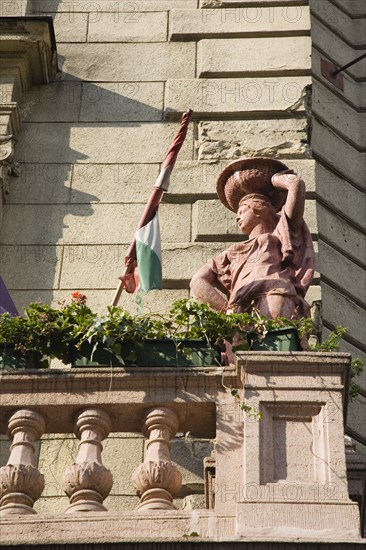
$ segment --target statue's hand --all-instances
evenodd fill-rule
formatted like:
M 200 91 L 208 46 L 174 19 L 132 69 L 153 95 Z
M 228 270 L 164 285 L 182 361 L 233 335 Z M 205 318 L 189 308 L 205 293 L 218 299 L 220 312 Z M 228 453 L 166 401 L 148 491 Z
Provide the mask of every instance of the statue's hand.
M 299 182 L 299 177 L 295 174 L 293 170 L 284 170 L 273 175 L 271 179 L 272 185 L 276 188 L 288 190 L 290 185 L 291 185 L 295 182 Z

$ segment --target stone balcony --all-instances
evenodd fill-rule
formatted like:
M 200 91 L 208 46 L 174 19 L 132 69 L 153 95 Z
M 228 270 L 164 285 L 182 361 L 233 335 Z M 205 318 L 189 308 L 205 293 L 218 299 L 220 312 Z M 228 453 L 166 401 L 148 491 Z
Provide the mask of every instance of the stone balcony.
M 242 352 L 237 354 L 236 368 L 201 367 L 189 368 L 99 368 L 9 372 L 1 374 L 1 434 L 8 433 L 13 440 L 8 464 L 0 470 L 0 507 L 2 544 L 28 544 L 36 540 L 41 544 L 94 544 L 139 541 L 196 541 L 256 544 L 259 549 L 264 541 L 280 541 L 297 546 L 303 540 L 315 549 L 322 540 L 343 548 L 361 548 L 359 508 L 349 499 L 344 441 L 343 400 L 350 364 L 349 354 Z M 185 512 L 175 509 L 173 499 L 181 487 L 181 474 L 170 458 L 170 440 L 178 430 L 199 437 L 215 438 L 215 455 L 209 461 L 211 494 L 207 495 L 208 509 Z M 146 438 L 145 460 L 134 472 L 133 481 L 141 502 L 135 511 L 108 512 L 103 503 L 114 482 L 107 464 L 103 464 L 102 441 L 112 432 L 142 432 Z M 62 483 L 70 502 L 64 513 L 59 515 L 36 514 L 32 506 L 42 493 L 44 480 L 34 461 L 34 445 L 43 433 L 73 433 L 80 439 L 79 450 L 73 462 L 66 467 Z M 234 397 L 229 388 L 238 388 L 238 397 Z M 245 413 L 241 407 L 242 402 L 250 409 Z

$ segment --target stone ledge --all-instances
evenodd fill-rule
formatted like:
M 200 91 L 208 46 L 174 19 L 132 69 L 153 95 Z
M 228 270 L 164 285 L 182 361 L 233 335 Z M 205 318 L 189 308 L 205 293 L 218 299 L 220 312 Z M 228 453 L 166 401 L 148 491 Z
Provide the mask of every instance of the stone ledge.
M 287 536 L 291 533 L 296 533 L 301 537 L 328 540 L 334 539 L 334 526 L 337 526 L 338 537 L 343 535 L 344 539 L 349 541 L 358 539 L 359 531 L 355 528 L 351 529 L 350 525 L 357 526 L 359 519 L 359 513 L 356 505 L 348 501 L 341 504 L 332 502 L 298 502 L 289 500 L 285 502 L 259 502 L 251 501 L 238 503 L 237 519 L 238 523 L 238 532 L 241 536 L 250 537 L 261 537 L 272 541 L 276 537 Z M 324 529 L 324 523 L 328 524 L 330 529 Z
M 205 38 L 217 38 L 240 37 L 244 38 L 267 35 L 272 36 L 293 36 L 306 35 L 310 33 L 309 7 L 296 7 L 293 13 L 290 7 L 277 7 L 267 8 L 263 7 L 259 10 L 255 8 L 251 10 L 244 8 L 233 9 L 193 10 L 172 10 L 170 17 L 170 40 L 191 40 Z
M 253 7 L 286 6 L 308 6 L 308 0 L 240 0 L 200 0 L 200 8 L 214 8 L 237 7 L 245 7 L 249 8 L 255 6 Z
M 289 550 L 302 547 L 305 542 L 307 550 L 319 550 L 324 547 L 319 541 L 327 541 L 332 544 L 332 550 L 358 550 L 365 542 L 355 537 L 343 537 L 335 535 L 322 536 L 321 532 L 313 532 L 311 537 L 302 532 L 298 537 L 295 533 L 269 535 L 265 536 L 261 535 L 246 534 L 239 538 L 235 533 L 235 517 L 211 512 L 198 510 L 190 513 L 178 512 L 125 512 L 117 516 L 106 513 L 82 515 L 78 517 L 62 516 L 48 516 L 33 518 L 18 517 L 1 521 L 2 544 L 25 544 L 32 540 L 37 540 L 37 547 L 52 544 L 52 549 L 56 548 L 55 544 L 62 544 L 65 549 L 70 544 L 77 545 L 77 549 L 82 548 L 81 544 L 87 544 L 89 548 L 108 543 L 127 544 L 129 550 L 134 547 L 130 543 L 149 543 L 149 550 L 154 542 L 157 548 L 164 549 L 166 543 L 170 550 L 173 544 L 187 549 L 192 542 L 192 548 L 197 548 L 198 541 L 200 548 L 210 550 L 216 547 L 215 542 L 221 541 L 217 548 L 222 548 L 222 542 L 225 541 L 225 548 L 236 547 L 251 550 L 268 550 L 268 543 L 279 543 L 274 548 Z M 19 536 L 14 535 L 14 527 L 20 532 L 21 525 L 21 532 Z M 162 536 L 162 532 L 169 532 L 169 536 Z M 198 538 L 192 534 L 197 532 Z M 136 548 L 140 548 L 140 544 Z

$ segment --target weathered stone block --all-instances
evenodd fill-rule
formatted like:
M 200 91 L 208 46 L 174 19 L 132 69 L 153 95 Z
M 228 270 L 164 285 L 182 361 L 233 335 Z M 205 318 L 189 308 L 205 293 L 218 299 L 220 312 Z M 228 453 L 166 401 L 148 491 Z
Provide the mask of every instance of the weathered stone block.
M 320 83 L 316 81 L 313 86 L 312 107 L 313 114 L 328 126 L 332 128 L 338 135 L 347 139 L 357 148 L 366 148 L 366 114 L 355 110 L 331 91 Z
M 352 104 L 356 108 L 366 108 L 366 102 L 365 83 L 356 82 L 354 79 L 347 75 L 347 72 L 343 72 L 344 86 L 344 91 L 342 91 L 342 96 Z M 326 78 L 321 74 L 321 60 L 324 59 L 328 60 L 333 58 L 329 58 L 319 51 L 313 45 L 312 52 L 312 70 L 317 80 L 329 87 L 329 89 L 333 90 L 332 86 Z
M 218 200 L 211 200 L 207 201 L 197 201 L 193 206 L 192 216 L 193 228 L 193 237 L 195 241 L 208 240 L 224 240 L 225 236 L 236 237 L 234 240 L 243 240 L 243 236 L 237 226 L 236 219 L 236 214 L 225 208 L 221 204 Z M 316 205 L 315 200 L 307 200 L 305 210 L 305 219 L 312 234 L 317 232 Z
M 167 38 L 167 12 L 162 12 L 140 13 L 132 9 L 128 12 L 128 5 L 132 8 L 136 7 L 135 3 L 126 4 L 126 13 L 118 10 L 109 13 L 101 12 L 99 17 L 92 17 L 89 23 L 88 38 L 88 42 L 106 42 L 106 37 L 108 42 L 164 42 Z
M 162 121 L 163 97 L 163 83 L 115 82 L 117 83 L 83 84 L 83 91 L 80 116 L 80 122 L 98 121 L 102 122 L 135 121 Z
M 26 122 L 77 122 L 80 110 L 81 92 L 81 84 L 74 82 L 53 82 L 45 86 L 36 86 L 27 91 L 21 103 L 20 108 L 22 120 Z
M 213 448 L 213 443 L 209 441 L 203 441 L 191 439 L 176 439 L 172 441 L 171 458 L 179 469 L 182 475 L 182 480 L 183 486 L 181 492 L 186 493 L 190 490 L 203 491 L 203 460 L 205 456 L 209 456 Z
M 112 288 L 117 285 L 119 276 L 123 270 L 124 262 L 124 257 L 127 251 L 127 246 L 119 245 L 101 246 L 66 246 L 64 254 L 60 287 L 65 289 Z M 163 246 L 163 278 L 170 286 L 174 285 L 177 288 L 187 287 L 188 282 L 194 274 L 206 261 L 226 248 L 227 243 L 205 244 L 184 244 L 173 246 Z M 173 293 L 172 300 L 177 299 L 182 296 L 176 297 Z M 160 297 L 160 293 L 156 292 L 155 298 Z M 151 303 L 149 294 L 149 301 Z
M 347 293 L 352 296 L 361 303 L 366 304 L 365 296 L 366 282 L 366 271 L 361 267 L 320 239 L 319 242 L 319 266 L 322 276 L 340 289 L 347 289 Z
M 143 455 L 144 439 L 142 435 L 139 437 L 135 434 L 130 434 L 124 433 L 120 435 L 112 434 L 103 442 L 103 463 L 111 470 L 113 477 L 113 485 L 110 496 L 125 495 L 135 496 L 136 492 L 131 481 L 131 477 L 134 470 L 140 465 L 143 460 Z
M 310 32 L 310 24 L 309 9 L 304 6 L 294 7 L 274 7 L 268 8 L 264 7 L 258 8 L 238 7 L 234 9 L 194 10 L 172 10 L 170 17 L 170 31 L 169 35 L 171 40 L 183 40 L 207 37 L 207 38 L 224 37 L 248 37 L 260 35 L 264 33 L 273 34 L 301 34 Z
M 65 434 L 49 435 L 44 435 L 41 442 L 38 466 L 39 469 L 45 477 L 45 488 L 41 497 L 60 497 L 64 496 L 63 485 L 63 478 L 66 467 L 74 463 L 77 455 L 78 441 L 72 434 Z
M 330 323 L 334 326 L 340 325 L 345 326 L 345 320 L 347 320 L 347 328 L 355 343 L 357 342 L 361 345 L 365 342 L 366 330 L 364 320 L 365 314 L 364 309 L 348 298 L 344 296 L 336 290 L 322 281 L 321 283 L 322 295 L 322 308 L 323 318 L 326 323 Z
M 14 289 L 46 289 L 51 289 L 58 286 L 58 281 L 60 272 L 62 251 L 61 247 L 53 246 L 42 246 L 38 244 L 33 244 L 29 246 L 24 246 L 17 244 L 13 246 L 0 245 L 0 263 L 2 272 L 2 276 L 9 290 Z
M 0 17 L 19 16 L 26 16 L 27 6 L 29 4 L 29 0 L 0 0 Z
M 339 67 L 346 64 L 360 55 L 360 52 L 356 49 L 354 49 L 345 42 L 341 40 L 326 26 L 319 21 L 312 25 L 312 37 L 313 45 L 326 56 L 328 55 L 330 60 L 337 64 Z M 366 72 L 366 60 L 365 58 L 347 69 L 347 71 L 355 80 L 364 79 Z
M 245 156 L 267 156 L 279 158 L 299 158 L 307 156 L 306 135 L 306 119 L 283 119 L 279 125 L 278 120 L 230 121 L 210 121 L 200 122 L 198 128 L 198 152 L 200 160 L 235 159 Z
M 195 43 L 180 44 L 174 43 L 140 43 L 132 44 L 126 43 L 104 44 L 59 44 L 58 53 L 66 58 L 62 69 L 68 79 L 82 79 L 96 82 L 101 81 L 130 81 L 133 74 L 134 81 L 157 81 L 169 78 L 179 78 L 183 73 L 188 78 L 194 78 L 195 56 Z
M 311 41 L 309 37 L 297 37 L 265 38 L 259 38 L 241 39 L 201 40 L 198 45 L 198 73 L 199 77 L 220 76 L 234 76 L 257 75 L 261 77 L 261 73 L 281 73 L 285 75 L 288 72 L 303 74 L 310 69 L 310 59 Z
M 1 435 L 0 438 L 0 465 L 1 467 L 7 464 L 9 458 L 11 442 L 9 438 L 5 435 Z
M 116 287 L 124 266 L 124 258 L 127 251 L 128 245 L 107 245 L 85 246 L 85 245 L 66 246 L 64 255 L 61 279 L 61 288 L 68 289 L 108 288 L 112 289 Z M 163 278 L 169 280 L 178 281 L 193 276 L 192 272 L 196 265 L 201 266 L 200 259 L 206 257 L 203 251 L 198 251 L 194 257 L 190 259 L 190 263 L 186 265 L 180 263 L 182 251 L 178 246 L 173 258 L 173 251 L 163 247 Z M 157 307 L 159 307 L 160 293 L 154 297 L 159 297 L 157 301 Z M 175 284 L 176 287 L 181 288 L 180 284 Z M 161 305 L 165 304 L 163 298 Z M 184 258 L 188 262 L 186 254 Z
M 116 203 L 144 203 L 150 195 L 153 186 L 159 173 L 159 164 L 75 164 L 73 171 L 71 197 L 71 203 L 79 203 L 85 201 L 88 195 L 94 195 L 94 199 L 89 200 L 89 202 Z M 172 179 L 175 179 L 176 168 Z
M 362 442 L 364 431 L 365 421 L 366 400 L 365 395 L 359 394 L 354 400 L 349 402 L 347 419 L 347 423 L 350 429 L 357 434 Z
M 91 13 L 93 18 L 100 17 L 102 13 L 107 12 L 122 14 L 129 9 L 131 13 L 137 14 L 140 12 L 150 12 L 168 10 L 175 8 L 195 8 L 197 5 L 197 0 L 135 0 L 132 2 L 127 2 L 124 0 L 98 0 L 98 2 L 86 2 L 83 0 L 33 0 L 33 14 L 41 14 L 47 12 L 72 12 L 70 13 L 80 12 L 86 14 Z M 25 0 L 15 0 L 19 3 L 20 1 L 25 2 Z
M 363 233 L 350 224 L 326 207 L 319 203 L 317 205 L 317 213 L 319 234 L 326 236 L 327 241 L 330 245 L 334 244 L 336 248 L 342 250 L 349 256 L 354 258 L 358 261 L 365 258 L 366 250 L 366 245 Z
M 273 113 L 277 111 L 281 112 L 296 113 L 304 111 L 304 105 L 302 100 L 304 89 L 310 82 L 310 77 L 292 77 L 272 78 L 263 78 L 231 79 L 168 80 L 166 87 L 166 93 L 165 108 L 168 115 L 170 110 L 180 112 L 184 111 L 187 105 L 191 106 L 196 115 L 208 113 L 212 114 L 217 113 L 243 115 L 258 113 Z
M 16 152 L 17 160 L 21 162 L 78 163 L 101 163 L 105 164 L 120 163 L 159 163 L 163 161 L 168 147 L 174 137 L 177 130 L 177 124 L 157 123 L 150 123 L 140 124 L 139 123 L 102 124 L 94 125 L 90 123 L 76 124 L 61 123 L 57 125 L 41 123 L 37 124 L 27 123 L 23 125 L 22 136 L 17 146 Z M 186 140 L 180 152 L 180 160 L 189 160 L 192 155 L 193 133 L 190 125 Z
M 365 3 L 361 0 L 336 0 L 333 2 L 345 10 L 349 15 L 357 17 L 364 16 L 366 16 L 366 12 Z
M 349 342 L 343 339 L 340 342 L 340 351 L 347 352 L 351 354 L 353 359 L 354 358 L 360 359 L 366 362 L 366 355 L 364 351 L 358 347 L 354 346 Z M 364 368 L 362 372 L 352 380 L 364 389 L 366 388 L 366 368 Z M 331 331 L 325 327 L 323 327 L 322 335 L 322 339 L 325 340 L 329 335 Z
M 226 248 L 227 243 L 212 243 L 208 244 L 204 243 L 196 244 L 190 243 L 178 245 L 171 247 L 163 247 L 163 277 L 171 284 L 184 286 L 188 286 L 188 283 L 193 276 L 208 260 L 216 255 Z
M 313 124 L 312 143 L 312 147 L 315 158 L 327 163 L 331 160 L 332 166 L 335 170 L 360 187 L 365 188 L 366 184 L 365 178 L 366 166 L 366 153 L 360 152 L 351 145 L 338 136 L 331 130 L 315 119 Z M 347 158 L 347 163 L 343 160 Z
M 68 203 L 70 194 L 71 165 L 65 164 L 34 164 L 22 163 L 20 171 L 20 176 L 11 178 L 9 186 L 9 193 L 7 197 L 7 204 L 62 203 Z
M 76 204 L 68 206 L 38 205 L 10 205 L 5 208 L 4 225 L 2 240 L 4 244 L 36 244 L 64 243 L 89 245 L 94 244 L 117 244 L 131 242 L 136 228 L 143 211 L 144 205 L 102 205 Z M 189 241 L 191 220 L 191 205 L 162 204 L 159 210 L 162 240 L 166 242 L 184 242 Z M 176 220 L 179 214 L 181 221 L 178 226 Z M 79 218 L 83 218 L 81 225 Z
M 84 11 L 82 13 L 74 11 L 66 12 L 60 12 L 55 14 L 53 19 L 56 39 L 56 43 L 68 42 L 66 43 L 76 42 L 85 43 L 87 38 L 88 13 Z M 44 2 L 45 5 L 48 2 Z
M 343 11 L 347 4 L 342 0 L 342 9 L 339 9 L 336 4 L 328 0 L 324 1 L 325 0 L 311 0 L 310 5 L 311 9 L 311 13 L 327 25 L 331 25 L 332 29 L 345 41 L 359 47 L 365 46 L 365 21 L 362 19 L 352 18 Z M 316 20 L 312 23 L 316 25 Z
M 316 184 L 317 194 L 328 204 L 330 209 L 335 208 L 345 216 L 365 229 L 366 225 L 365 213 L 366 209 L 366 198 L 364 193 L 352 185 L 346 180 L 341 178 L 328 168 L 318 162 L 316 165 Z M 331 158 L 333 163 L 334 157 Z
M 318 285 L 311 285 L 308 290 L 305 297 L 306 301 L 310 304 L 310 306 L 315 302 L 321 300 L 321 287 Z

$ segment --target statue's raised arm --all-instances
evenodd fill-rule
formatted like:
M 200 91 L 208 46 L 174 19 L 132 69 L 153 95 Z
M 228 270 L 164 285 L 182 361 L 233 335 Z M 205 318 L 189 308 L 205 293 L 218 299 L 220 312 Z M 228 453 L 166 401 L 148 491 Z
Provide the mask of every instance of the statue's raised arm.
M 237 222 L 241 231 L 248 236 L 248 240 L 233 245 L 213 259 L 208 261 L 191 280 L 192 295 L 217 309 L 240 312 L 249 311 L 254 307 L 272 319 L 281 316 L 290 317 L 310 316 L 310 307 L 304 299 L 305 293 L 312 279 L 314 259 L 312 241 L 309 231 L 303 219 L 305 200 L 305 184 L 296 174 L 280 161 L 269 158 L 251 158 L 232 162 L 221 174 L 217 183 L 217 189 L 220 200 L 228 208 L 237 213 Z
M 305 201 L 305 185 L 304 181 L 291 171 L 285 171 L 276 174 L 271 178 L 271 182 L 274 188 L 288 191 L 284 208 L 284 209 L 292 229 L 296 230 L 302 226 L 303 220 Z

